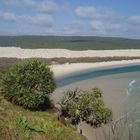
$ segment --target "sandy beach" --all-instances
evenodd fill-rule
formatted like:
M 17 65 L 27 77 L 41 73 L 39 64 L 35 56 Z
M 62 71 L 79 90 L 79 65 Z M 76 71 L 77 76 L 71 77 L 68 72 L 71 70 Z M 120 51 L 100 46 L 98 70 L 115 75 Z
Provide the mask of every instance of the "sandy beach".
M 125 50 L 91 50 L 79 51 L 75 51 L 63 49 L 24 49 L 16 47 L 0 47 L 0 57 L 18 58 L 30 58 L 34 57 L 45 58 L 54 58 L 54 57 L 58 58 L 62 57 L 69 58 L 88 57 L 104 57 L 123 56 L 130 57 L 135 56 L 133 57 L 140 56 L 140 50 L 131 49 Z
M 59 64 L 50 66 L 53 72 L 54 72 L 54 76 L 57 78 L 69 75 L 74 73 L 83 72 L 89 70 L 95 70 L 101 68 L 115 67 L 119 67 L 127 65 L 133 65 L 140 64 L 140 59 L 136 59 L 138 60 L 128 60 L 116 61 L 106 62 L 90 63 L 76 63 L 68 64 L 70 63 L 63 64 Z

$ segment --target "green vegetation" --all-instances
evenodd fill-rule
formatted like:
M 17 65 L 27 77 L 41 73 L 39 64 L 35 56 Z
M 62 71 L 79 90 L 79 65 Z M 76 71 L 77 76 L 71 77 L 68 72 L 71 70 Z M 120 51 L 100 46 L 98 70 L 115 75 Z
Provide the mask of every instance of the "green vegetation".
M 60 103 L 61 107 L 60 114 L 61 112 L 60 123 L 57 119 L 58 109 L 54 107 L 48 110 L 48 108 L 51 103 L 49 99 L 50 93 L 54 91 L 55 87 L 55 83 L 53 77 L 53 75 L 49 68 L 41 62 L 46 62 L 45 59 L 40 59 L 41 61 L 35 59 L 23 60 L 13 59 L 10 63 L 6 63 L 2 68 L 0 74 L 0 130 L 0 139 L 3 140 L 19 139 L 22 140 L 66 140 L 83 140 L 86 138 L 76 132 L 74 128 L 70 127 L 70 123 L 76 125 L 82 121 L 86 122 L 95 128 L 100 127 L 104 124 L 109 124 L 112 120 L 112 114 L 111 110 L 105 107 L 103 100 L 102 91 L 97 88 L 93 88 L 92 91 L 82 91 L 77 90 L 72 91 L 70 90 L 66 92 Z M 33 109 L 38 109 L 41 111 L 33 111 Z M 19 107 L 21 106 L 16 106 L 16 104 L 23 106 L 24 108 Z M 11 64 L 15 64 L 8 70 Z M 32 109 L 30 110 L 23 109 L 25 108 Z M 8 102 L 6 99 L 7 99 L 13 103 Z M 67 122 L 65 118 L 69 118 Z M 47 109 L 47 110 L 43 111 L 42 109 Z
M 53 58 L 49 59 L 45 58 L 36 58 L 40 61 L 46 64 L 57 64 L 72 63 L 88 63 L 103 62 L 112 61 L 127 60 L 140 59 L 140 57 L 80 57 L 78 58 Z M 21 62 L 27 60 L 31 60 L 29 59 L 25 59 L 9 58 L 0 58 L 0 71 L 3 72 L 8 71 L 9 68 L 13 65 L 21 63 Z
M 18 104 L 22 104 L 24 107 L 33 108 L 38 108 L 40 103 L 41 105 L 47 98 L 48 100 L 48 95 L 54 90 L 55 86 L 53 78 L 49 68 L 47 67 L 39 61 L 35 60 L 31 60 L 29 61 L 24 61 L 23 63 L 13 66 L 8 73 L 4 71 L 4 68 L 0 74 L 0 140 L 74 140 L 72 139 L 80 140 L 84 140 L 85 138 L 76 132 L 75 133 L 74 129 L 63 125 L 62 123 L 58 121 L 55 114 L 55 113 L 59 110 L 55 108 L 47 109 L 47 112 L 43 111 L 39 111 L 27 110 L 18 106 L 16 106 L 13 102 Z M 34 82 L 38 82 L 36 84 L 42 85 L 40 89 L 40 94 L 36 94 L 37 90 L 32 90 L 28 92 L 24 92 L 27 90 L 31 88 Z M 10 98 L 8 99 L 13 101 L 11 102 L 13 103 L 8 102 L 5 97 Z M 7 92 L 6 93 L 2 93 L 3 89 Z M 48 101 L 44 104 L 46 105 L 47 102 L 47 106 L 48 108 Z M 38 98 L 33 95 L 39 95 Z M 29 94 L 33 94 L 30 97 Z M 17 88 L 21 86 L 22 88 Z M 34 98 L 29 98 L 32 96 Z M 20 90 L 23 88 L 24 90 Z M 44 94 L 46 95 L 41 95 Z
M 53 78 L 53 73 L 51 72 L 49 67 L 46 67 L 46 65 L 37 60 L 29 60 L 31 61 L 26 61 L 20 64 L 14 65 L 10 70 L 10 71 L 6 73 L 2 80 L 2 91 L 4 96 L 10 101 L 14 103 L 22 106 L 26 108 L 33 109 L 39 109 L 51 107 L 51 102 L 49 98 L 49 94 L 53 92 L 55 88 L 55 82 Z
M 74 36 L 65 37 L 63 36 L 0 36 L 0 46 L 15 46 L 23 48 L 33 48 L 31 49 L 40 48 L 46 48 L 50 49 L 55 48 L 59 48 L 73 50 L 89 50 L 87 49 L 94 50 L 92 49 L 99 50 L 118 49 L 140 49 L 140 40 L 132 39 L 119 38 L 103 37 L 98 37 Z
M 7 101 L 0 95 L 0 140 L 75 140 L 73 139 L 80 140 L 84 140 L 85 138 L 73 130 L 72 128 L 64 126 L 62 123 L 58 122 L 54 115 L 47 112 L 42 112 L 38 111 L 34 112 L 32 111 L 26 110 L 18 106 L 16 106 L 12 104 Z
M 70 90 L 67 91 L 59 104 L 60 104 L 61 108 L 61 115 L 68 118 L 73 125 L 76 125 L 83 121 L 89 124 L 93 127 L 97 128 L 102 126 L 102 124 L 106 124 L 112 121 L 112 113 L 110 109 L 106 108 L 105 107 L 102 94 L 103 94 L 101 90 L 97 88 L 93 88 L 92 91 L 83 91 L 76 89 L 74 91 Z

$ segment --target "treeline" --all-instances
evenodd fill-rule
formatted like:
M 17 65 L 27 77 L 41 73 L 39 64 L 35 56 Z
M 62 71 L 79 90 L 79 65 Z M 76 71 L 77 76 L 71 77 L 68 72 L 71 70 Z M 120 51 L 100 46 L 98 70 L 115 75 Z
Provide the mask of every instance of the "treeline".
M 126 49 L 140 49 L 140 40 L 132 39 L 121 38 L 105 37 L 86 36 L 0 36 L 0 46 L 14 46 L 24 48 L 29 48 L 33 49 L 40 48 L 54 49 L 52 48 L 60 49 L 79 50 L 103 50 Z

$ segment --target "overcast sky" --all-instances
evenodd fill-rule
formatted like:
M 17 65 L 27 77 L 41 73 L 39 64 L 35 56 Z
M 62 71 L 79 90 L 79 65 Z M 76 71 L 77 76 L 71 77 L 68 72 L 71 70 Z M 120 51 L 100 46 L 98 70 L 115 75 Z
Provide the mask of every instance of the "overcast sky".
M 0 35 L 74 35 L 103 36 L 118 37 L 135 38 L 140 39 L 140 0 L 0 0 Z

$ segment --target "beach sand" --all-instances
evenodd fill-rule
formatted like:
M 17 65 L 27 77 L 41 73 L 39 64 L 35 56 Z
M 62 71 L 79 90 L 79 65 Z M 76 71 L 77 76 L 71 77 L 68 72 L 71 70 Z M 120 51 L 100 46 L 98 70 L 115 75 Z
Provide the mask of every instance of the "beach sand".
M 69 64 L 69 63 L 64 64 L 60 64 L 52 65 L 50 66 L 53 72 L 54 72 L 54 76 L 57 78 L 65 76 L 67 76 L 74 73 L 83 72 L 89 70 L 94 70 L 103 68 L 104 69 L 110 67 L 119 67 L 129 65 L 133 65 L 140 64 L 140 59 L 136 59 L 138 60 L 125 60 L 117 61 L 105 62 L 89 63 L 73 63 Z
M 69 58 L 88 57 L 105 57 L 122 56 L 140 56 L 140 49 L 136 50 L 135 49 L 121 50 L 89 50 L 79 51 L 75 51 L 64 49 L 24 49 L 16 47 L 0 47 L 0 57 L 18 58 L 30 58 L 34 57 L 45 58 L 52 58 L 56 57 L 58 58 L 62 57 Z

